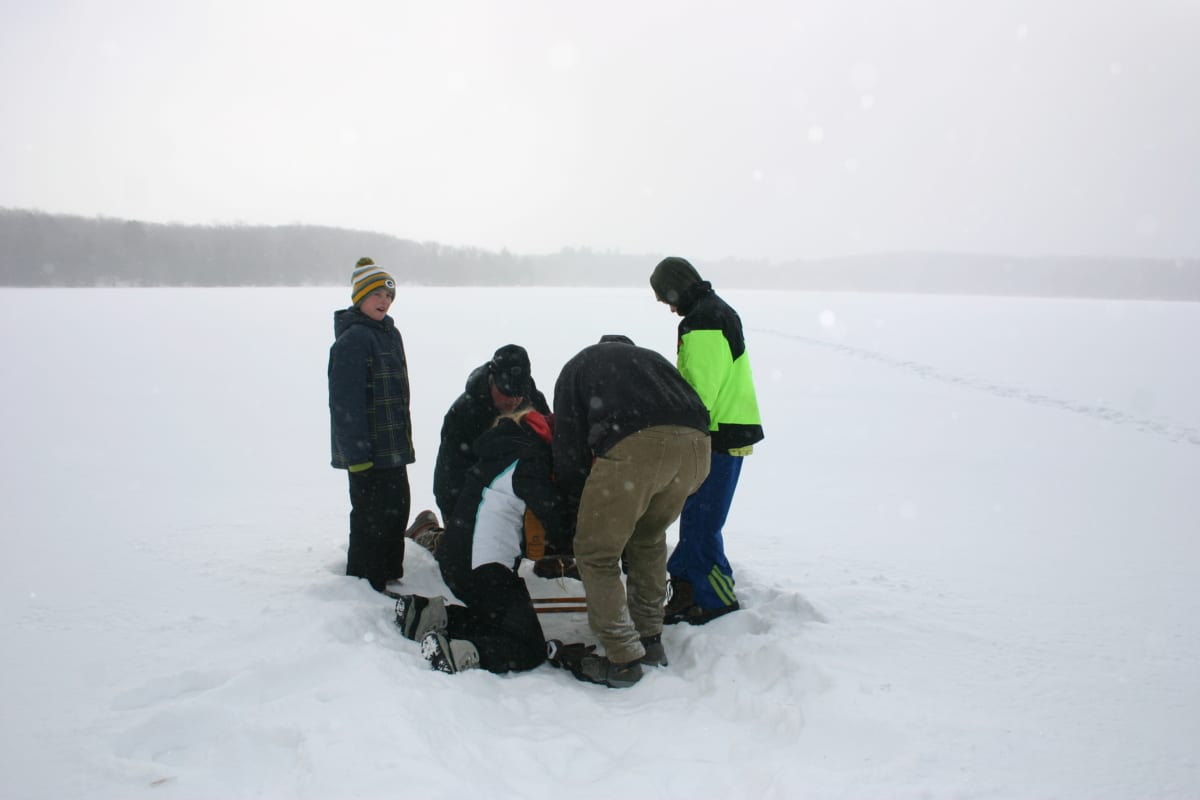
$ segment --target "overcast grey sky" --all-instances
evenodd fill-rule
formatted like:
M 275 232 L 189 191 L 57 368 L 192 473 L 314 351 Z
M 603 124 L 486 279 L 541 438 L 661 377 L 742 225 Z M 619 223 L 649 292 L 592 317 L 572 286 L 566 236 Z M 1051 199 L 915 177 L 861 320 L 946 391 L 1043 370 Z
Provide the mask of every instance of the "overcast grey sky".
M 576 247 L 714 258 L 733 256 L 783 259 L 903 250 L 1200 257 L 1200 0 L 816 0 L 808 2 L 565 2 L 235 0 L 231 2 L 0 0 L 0 206 L 157 221 L 324 224 L 374 230 L 418 240 L 534 253 Z

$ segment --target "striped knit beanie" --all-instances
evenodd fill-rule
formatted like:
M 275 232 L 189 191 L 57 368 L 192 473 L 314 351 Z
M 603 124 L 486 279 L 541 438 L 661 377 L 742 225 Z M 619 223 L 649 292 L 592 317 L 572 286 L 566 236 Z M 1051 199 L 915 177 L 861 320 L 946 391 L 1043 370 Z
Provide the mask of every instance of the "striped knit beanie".
M 372 292 L 380 288 L 395 290 L 395 283 L 391 275 L 376 265 L 371 258 L 365 257 L 358 260 L 352 275 L 352 303 L 356 306 Z

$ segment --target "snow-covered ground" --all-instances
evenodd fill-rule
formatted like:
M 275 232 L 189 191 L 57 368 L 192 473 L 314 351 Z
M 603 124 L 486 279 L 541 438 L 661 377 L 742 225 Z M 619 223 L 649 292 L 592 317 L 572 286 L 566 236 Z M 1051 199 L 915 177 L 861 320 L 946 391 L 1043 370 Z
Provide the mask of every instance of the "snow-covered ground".
M 726 535 L 744 611 L 699 628 L 667 628 L 671 664 L 625 692 L 580 683 L 548 666 L 523 675 L 436 674 L 393 626 L 391 602 L 343 575 L 348 504 L 345 475 L 329 468 L 325 373 L 333 310 L 347 303 L 345 289 L 0 290 L 2 416 L 0 671 L 4 689 L 0 770 L 4 798 L 873 798 L 1200 798 L 1200 498 L 1200 304 L 725 292 L 744 317 L 768 437 L 747 464 Z M 564 360 L 605 333 L 624 333 L 671 356 L 676 319 L 645 290 L 402 289 L 393 309 L 409 354 L 419 461 L 413 466 L 414 511 L 432 505 L 431 474 L 441 416 L 471 369 L 509 340 L 525 345 L 547 394 Z M 406 583 L 416 592 L 440 585 L 431 556 L 410 547 Z M 545 617 L 548 633 L 589 639 L 581 616 Z

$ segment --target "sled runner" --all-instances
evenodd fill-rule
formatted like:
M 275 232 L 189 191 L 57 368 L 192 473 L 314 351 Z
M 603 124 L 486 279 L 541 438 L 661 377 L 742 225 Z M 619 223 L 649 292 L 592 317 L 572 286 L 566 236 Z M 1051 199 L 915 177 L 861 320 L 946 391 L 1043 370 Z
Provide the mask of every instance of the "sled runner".
M 587 613 L 586 597 L 580 596 L 568 597 L 553 597 L 531 598 L 534 606 L 534 610 L 539 614 L 560 613 Z

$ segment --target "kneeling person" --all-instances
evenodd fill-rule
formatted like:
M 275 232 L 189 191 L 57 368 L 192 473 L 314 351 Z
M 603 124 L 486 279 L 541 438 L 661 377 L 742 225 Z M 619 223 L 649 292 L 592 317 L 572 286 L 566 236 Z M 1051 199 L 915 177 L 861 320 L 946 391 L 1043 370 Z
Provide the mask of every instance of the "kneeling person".
M 434 553 L 447 586 L 465 605 L 447 605 L 443 597 L 402 596 L 397 602 L 397 622 L 405 636 L 422 642 L 422 653 L 435 669 L 452 673 L 475 667 L 498 673 L 533 669 L 545 661 L 545 637 L 525 583 L 516 570 L 525 554 L 524 520 L 527 509 L 540 520 L 552 541 L 570 537 L 566 504 L 551 478 L 550 421 L 538 411 L 527 410 L 498 418 L 497 423 L 474 442 L 476 462 L 469 470 L 455 509 Z

